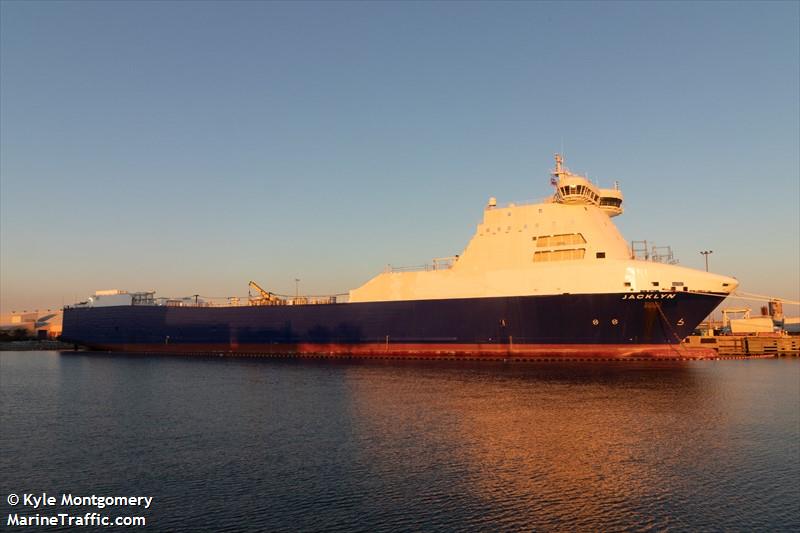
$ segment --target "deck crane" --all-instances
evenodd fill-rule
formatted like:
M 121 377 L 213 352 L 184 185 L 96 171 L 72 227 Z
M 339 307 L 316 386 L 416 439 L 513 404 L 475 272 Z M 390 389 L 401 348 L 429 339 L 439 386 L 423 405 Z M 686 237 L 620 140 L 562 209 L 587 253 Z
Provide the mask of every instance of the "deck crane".
M 259 286 L 256 282 L 251 280 L 249 283 L 249 287 L 254 289 L 259 293 L 260 297 L 252 298 L 249 299 L 249 304 L 258 306 L 265 305 L 282 305 L 285 301 L 273 293 L 265 290 Z

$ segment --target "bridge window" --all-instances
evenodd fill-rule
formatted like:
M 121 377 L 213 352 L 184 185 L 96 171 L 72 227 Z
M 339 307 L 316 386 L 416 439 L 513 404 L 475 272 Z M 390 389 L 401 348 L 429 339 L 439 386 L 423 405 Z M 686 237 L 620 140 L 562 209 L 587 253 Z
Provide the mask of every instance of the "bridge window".
M 585 249 L 580 248 L 578 249 L 570 249 L 550 251 L 539 251 L 535 252 L 533 260 L 535 262 L 546 262 L 583 259 L 585 254 Z
M 605 258 L 606 256 L 605 252 L 596 252 L 596 258 L 601 259 L 601 258 Z
M 622 200 L 617 198 L 605 197 L 604 197 L 600 199 L 600 206 L 605 206 L 620 207 L 622 202 Z
M 537 247 L 546 247 L 581 244 L 585 244 L 586 240 L 581 233 L 576 233 L 572 234 L 562 234 L 546 236 L 541 236 L 533 239 L 537 241 Z

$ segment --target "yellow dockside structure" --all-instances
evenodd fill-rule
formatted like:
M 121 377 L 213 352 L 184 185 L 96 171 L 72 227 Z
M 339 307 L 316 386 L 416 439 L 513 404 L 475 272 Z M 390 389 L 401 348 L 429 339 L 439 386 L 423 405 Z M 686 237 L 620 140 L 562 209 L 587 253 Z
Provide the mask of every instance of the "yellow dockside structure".
M 800 336 L 768 336 L 746 335 L 728 335 L 726 336 L 690 336 L 685 339 L 684 344 L 690 348 L 715 348 L 721 357 L 740 356 L 769 355 L 778 356 L 800 356 Z

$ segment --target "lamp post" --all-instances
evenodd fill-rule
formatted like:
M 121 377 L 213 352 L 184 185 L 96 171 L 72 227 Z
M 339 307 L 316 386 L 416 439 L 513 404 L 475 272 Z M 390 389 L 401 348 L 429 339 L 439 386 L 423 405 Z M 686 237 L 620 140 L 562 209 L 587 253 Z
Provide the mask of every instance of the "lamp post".
M 708 264 L 708 256 L 714 252 L 711 250 L 703 250 L 705 251 L 700 251 L 700 254 L 704 256 L 705 260 L 705 269 L 707 273 L 709 271 Z
M 709 271 L 708 264 L 708 256 L 714 252 L 711 250 L 703 250 L 705 251 L 700 251 L 700 254 L 704 256 L 705 262 L 705 269 L 707 273 Z M 711 314 L 708 318 L 708 323 L 709 329 L 711 329 L 713 320 L 713 310 Z

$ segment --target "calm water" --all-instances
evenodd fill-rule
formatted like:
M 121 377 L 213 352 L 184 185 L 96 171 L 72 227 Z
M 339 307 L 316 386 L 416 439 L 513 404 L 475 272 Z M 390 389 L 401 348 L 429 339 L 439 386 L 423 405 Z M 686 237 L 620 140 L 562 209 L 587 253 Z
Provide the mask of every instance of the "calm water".
M 493 364 L 412 362 L 370 363 L 90 355 L 50 352 L 0 353 L 0 529 L 7 530 L 8 512 L 37 513 L 6 502 L 8 493 L 39 493 L 154 497 L 150 510 L 104 509 L 103 514 L 147 516 L 149 530 L 191 531 L 280 530 L 621 530 L 799 530 L 800 518 L 800 359 L 668 363 Z M 78 508 L 72 514 L 84 514 L 96 508 Z

